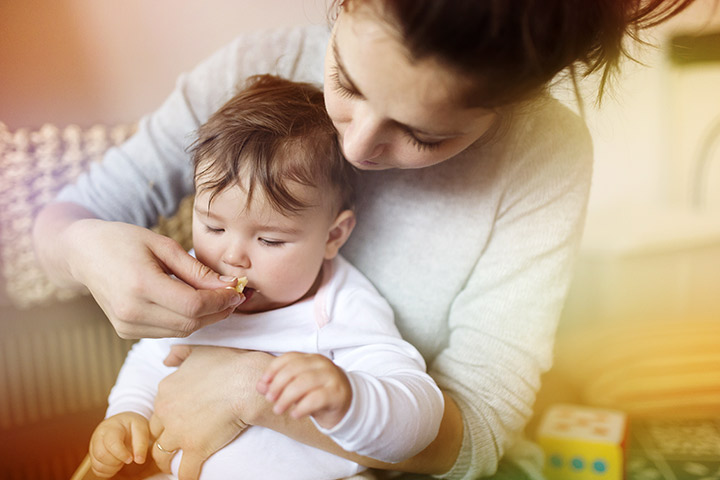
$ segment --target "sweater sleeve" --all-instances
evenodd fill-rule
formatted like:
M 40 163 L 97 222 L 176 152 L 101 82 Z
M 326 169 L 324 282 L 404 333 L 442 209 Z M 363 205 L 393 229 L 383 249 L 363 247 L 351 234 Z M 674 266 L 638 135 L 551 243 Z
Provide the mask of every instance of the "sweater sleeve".
M 464 437 L 459 457 L 454 467 L 442 478 L 467 479 L 489 476 L 495 473 L 500 460 L 519 439 L 530 416 L 542 373 L 550 368 L 555 331 L 571 276 L 573 260 L 580 242 L 589 192 L 592 167 L 592 145 L 584 124 L 576 116 L 556 115 L 551 118 L 535 118 L 544 128 L 522 127 L 509 142 L 513 149 L 501 175 L 502 191 L 491 235 L 464 288 L 452 304 L 448 320 L 450 332 L 448 346 L 434 359 L 429 371 L 441 388 L 451 395 L 461 410 L 464 421 Z
M 186 151 L 197 128 L 239 88 L 247 77 L 261 73 L 272 73 L 299 81 L 321 83 L 325 45 L 328 37 L 327 28 L 318 26 L 293 28 L 242 35 L 189 72 L 180 76 L 173 91 L 159 109 L 139 120 L 137 132 L 121 146 L 109 150 L 101 163 L 91 165 L 89 171 L 80 176 L 76 183 L 63 188 L 56 200 L 76 203 L 85 207 L 104 220 L 121 221 L 147 227 L 156 224 L 159 216 L 170 216 L 175 212 L 181 200 L 193 191 L 192 168 L 190 158 Z
M 399 462 L 421 451 L 436 437 L 443 414 L 444 406 L 442 394 L 433 380 L 425 371 L 425 362 L 417 350 L 401 339 L 393 322 L 392 310 L 381 296 L 362 291 L 354 291 L 335 307 L 343 312 L 341 319 L 336 314 L 330 323 L 321 329 L 319 336 L 321 351 L 328 345 L 333 345 L 327 354 L 346 372 L 352 386 L 353 397 L 350 408 L 344 418 L 333 429 L 324 429 L 316 424 L 320 431 L 328 435 L 344 449 L 390 463 Z
M 136 412 L 149 419 L 154 409 L 154 403 L 159 383 L 166 376 L 175 371 L 176 367 L 166 367 L 163 362 L 170 350 L 170 339 L 142 339 L 134 345 L 128 354 L 109 396 L 106 418 L 122 412 Z

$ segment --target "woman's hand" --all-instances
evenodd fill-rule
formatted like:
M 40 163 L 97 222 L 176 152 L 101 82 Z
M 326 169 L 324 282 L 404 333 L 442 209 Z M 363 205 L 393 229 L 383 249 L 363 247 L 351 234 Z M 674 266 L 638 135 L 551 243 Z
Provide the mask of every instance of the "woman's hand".
M 156 398 L 155 411 L 150 423 L 151 431 L 165 450 L 184 449 L 180 468 L 181 480 L 193 480 L 198 477 L 204 461 L 232 440 L 248 425 L 257 425 L 272 429 L 298 441 L 349 459 L 367 467 L 420 473 L 439 474 L 447 471 L 452 467 L 459 452 L 463 428 L 462 417 L 453 399 L 445 394 L 445 412 L 438 437 L 424 451 L 412 458 L 397 464 L 389 464 L 342 450 L 334 441 L 319 432 L 308 418 L 294 419 L 287 414 L 277 415 L 272 410 L 272 405 L 255 390 L 275 356 L 261 352 L 240 350 L 220 347 L 183 345 L 174 347 L 164 364 L 181 367 L 161 382 Z M 169 472 L 172 455 L 165 454 L 161 457 L 153 452 L 162 471 Z
M 256 419 L 260 412 L 268 409 L 268 403 L 253 388 L 274 356 L 260 352 L 247 352 L 231 348 L 199 346 L 176 346 L 166 362 L 169 366 L 181 364 L 177 371 L 167 377 L 160 383 L 155 402 L 155 410 L 150 422 L 151 433 L 166 451 L 182 449 L 182 458 L 178 473 L 180 480 L 198 479 L 204 461 L 231 441 Z M 169 473 L 172 456 L 153 448 L 153 456 L 161 470 Z
M 186 336 L 203 326 L 226 318 L 245 298 L 227 287 L 235 286 L 237 279 L 222 277 L 190 256 L 177 242 L 149 230 L 129 224 L 103 221 L 93 218 L 91 212 L 72 204 L 53 204 L 43 210 L 37 219 L 34 234 L 36 251 L 49 276 L 62 284 L 84 284 L 108 317 L 119 336 L 125 338 Z

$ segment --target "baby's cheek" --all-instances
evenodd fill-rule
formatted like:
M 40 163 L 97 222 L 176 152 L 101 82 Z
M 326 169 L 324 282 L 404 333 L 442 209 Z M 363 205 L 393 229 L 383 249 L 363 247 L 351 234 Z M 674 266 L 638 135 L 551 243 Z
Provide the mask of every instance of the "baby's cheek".
M 288 270 L 284 270 L 284 272 L 280 272 L 280 275 L 274 276 L 275 280 L 272 286 L 272 290 L 276 293 L 277 297 L 287 302 L 293 302 L 298 300 L 304 296 L 312 286 L 312 281 L 308 282 L 307 276 L 301 275 L 296 275 L 292 272 Z

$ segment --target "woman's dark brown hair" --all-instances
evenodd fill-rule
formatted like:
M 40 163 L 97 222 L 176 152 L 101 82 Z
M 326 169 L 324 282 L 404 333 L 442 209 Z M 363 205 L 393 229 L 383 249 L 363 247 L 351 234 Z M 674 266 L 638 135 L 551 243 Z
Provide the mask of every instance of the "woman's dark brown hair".
M 343 157 L 338 141 L 336 131 L 325 109 L 322 91 L 314 85 L 294 82 L 270 75 L 258 75 L 248 79 L 246 85 L 199 128 L 196 141 L 190 146 L 194 164 L 197 189 L 211 191 L 210 202 L 216 193 L 235 185 L 248 186 L 248 204 L 256 188 L 260 189 L 276 210 L 286 214 L 292 214 L 310 206 L 294 195 L 289 187 L 294 182 L 320 189 L 324 198 L 336 199 L 339 209 L 353 208 L 354 199 L 354 168 Z
M 472 80 L 474 85 L 462 98 L 473 106 L 492 107 L 531 98 L 546 88 L 559 72 L 569 69 L 574 82 L 579 77 L 601 72 L 599 100 L 608 81 L 615 72 L 622 57 L 627 55 L 626 39 L 640 40 L 639 32 L 660 23 L 686 8 L 694 0 L 345 0 L 339 3 L 343 8 L 351 8 L 362 2 L 368 3 L 400 38 L 412 59 L 432 58 L 445 64 Z

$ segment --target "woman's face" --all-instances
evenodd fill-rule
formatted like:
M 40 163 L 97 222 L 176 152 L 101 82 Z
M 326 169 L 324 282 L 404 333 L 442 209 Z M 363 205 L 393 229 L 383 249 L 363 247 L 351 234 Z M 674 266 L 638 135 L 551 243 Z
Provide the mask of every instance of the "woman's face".
M 405 48 L 380 20 L 370 7 L 358 5 L 351 11 L 343 10 L 337 19 L 326 54 L 324 88 L 326 107 L 338 131 L 345 156 L 356 167 L 367 170 L 377 170 L 393 168 L 422 168 L 442 162 L 461 152 L 483 135 L 492 126 L 496 115 L 489 110 L 480 108 L 465 108 L 458 103 L 454 95 L 467 83 L 450 69 L 429 58 L 412 62 Z

